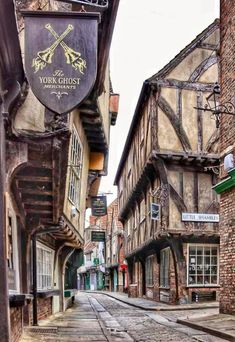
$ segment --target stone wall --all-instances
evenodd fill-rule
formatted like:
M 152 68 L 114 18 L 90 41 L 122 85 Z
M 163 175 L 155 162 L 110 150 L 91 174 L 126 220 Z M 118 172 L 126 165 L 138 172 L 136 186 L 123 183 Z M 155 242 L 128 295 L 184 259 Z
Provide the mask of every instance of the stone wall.
M 13 307 L 15 308 L 10 308 L 10 317 L 11 335 L 11 340 L 12 342 L 16 342 L 19 341 L 20 337 L 21 337 L 23 330 L 22 311 L 22 308 L 20 307 Z
M 235 238 L 235 188 L 233 188 L 221 194 L 221 199 L 220 214 L 221 218 L 220 223 L 220 283 L 221 287 L 220 294 L 220 311 L 223 313 L 231 313 L 235 314 Z M 221 68 L 220 72 L 221 78 L 221 103 L 231 101 L 234 105 L 235 81 L 234 73 L 235 67 L 235 46 L 234 42 L 235 34 L 235 8 L 233 0 L 221 0 L 221 48 L 220 46 Z M 233 116 L 225 115 L 222 118 L 220 128 L 220 145 L 222 158 L 226 153 L 231 152 L 235 155 L 235 120 Z

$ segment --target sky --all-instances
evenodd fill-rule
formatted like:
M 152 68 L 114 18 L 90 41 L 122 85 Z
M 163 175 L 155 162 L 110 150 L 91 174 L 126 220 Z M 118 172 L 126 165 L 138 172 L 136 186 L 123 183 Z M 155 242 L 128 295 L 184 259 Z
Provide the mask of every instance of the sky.
M 120 0 L 119 8 L 114 30 L 110 54 L 111 78 L 114 92 L 120 94 L 119 111 L 116 126 L 111 126 L 109 160 L 108 176 L 103 177 L 100 188 L 100 193 L 112 192 L 112 195 L 107 195 L 108 205 L 116 196 L 116 187 L 113 186 L 115 176 L 131 122 L 139 96 L 142 85 L 145 80 L 157 72 L 164 66 L 199 34 L 219 16 L 219 0 Z

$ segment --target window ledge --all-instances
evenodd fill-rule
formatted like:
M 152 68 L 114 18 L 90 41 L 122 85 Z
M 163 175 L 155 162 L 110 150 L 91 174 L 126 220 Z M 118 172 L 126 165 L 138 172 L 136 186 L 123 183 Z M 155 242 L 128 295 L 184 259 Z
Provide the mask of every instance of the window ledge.
M 213 285 L 187 285 L 186 288 L 220 288 L 220 285 L 215 285 L 217 284 Z
M 20 307 L 26 305 L 26 301 L 29 297 L 29 295 L 25 294 L 9 294 L 9 299 L 10 307 Z
M 54 289 L 56 290 L 38 290 L 37 293 L 37 297 L 40 298 L 47 298 L 49 297 L 61 295 L 60 294 L 61 291 L 59 290 Z
M 162 290 L 170 290 L 170 287 L 164 287 L 160 286 L 159 289 Z

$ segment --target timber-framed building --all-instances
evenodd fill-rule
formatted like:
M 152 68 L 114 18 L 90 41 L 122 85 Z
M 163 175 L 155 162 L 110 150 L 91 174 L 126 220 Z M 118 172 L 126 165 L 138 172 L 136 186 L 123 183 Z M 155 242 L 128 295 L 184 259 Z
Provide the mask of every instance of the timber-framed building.
M 219 245 L 218 222 L 208 222 L 207 214 L 218 214 L 218 198 L 211 186 L 216 183 L 216 167 L 219 163 L 218 146 L 219 132 L 209 113 L 201 111 L 218 78 L 219 23 L 217 19 L 187 46 L 169 63 L 155 75 L 144 81 L 114 183 L 118 186 L 119 217 L 125 228 L 126 251 L 125 256 L 128 263 L 130 296 L 143 296 L 170 303 L 183 303 L 217 298 L 219 290 Z M 160 204 L 160 220 L 153 220 L 151 216 L 152 203 Z M 202 222 L 195 222 L 191 215 L 187 215 L 186 222 L 183 218 L 182 214 L 203 214 Z

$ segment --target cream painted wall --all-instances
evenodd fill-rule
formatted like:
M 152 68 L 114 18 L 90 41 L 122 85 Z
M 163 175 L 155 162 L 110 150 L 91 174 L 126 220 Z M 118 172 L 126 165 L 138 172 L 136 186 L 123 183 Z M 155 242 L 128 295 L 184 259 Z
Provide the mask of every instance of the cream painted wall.
M 192 73 L 205 59 L 210 57 L 211 55 L 211 50 L 201 49 L 203 48 L 198 48 L 194 50 L 189 54 L 189 55 L 184 58 L 182 62 L 177 65 L 167 76 L 166 78 L 169 79 L 176 79 L 182 81 L 187 81 L 190 77 Z
M 109 139 L 110 123 L 109 110 L 109 106 L 110 86 L 110 72 L 109 74 L 110 69 L 109 62 L 106 69 L 104 87 L 104 91 L 100 97 L 98 99 L 98 104 L 100 112 L 102 116 L 103 124 L 104 128 L 104 132 L 108 143 L 109 143 Z
M 167 117 L 164 113 L 159 107 L 158 110 L 158 142 L 161 150 L 182 151 L 182 145 L 171 123 Z

